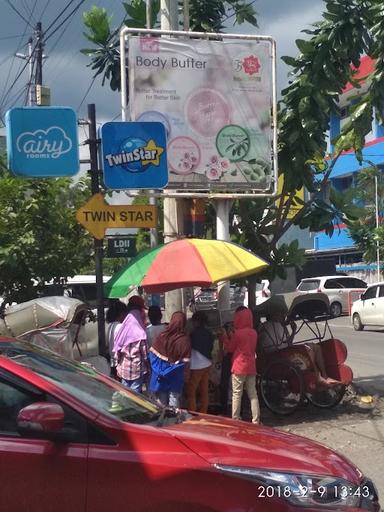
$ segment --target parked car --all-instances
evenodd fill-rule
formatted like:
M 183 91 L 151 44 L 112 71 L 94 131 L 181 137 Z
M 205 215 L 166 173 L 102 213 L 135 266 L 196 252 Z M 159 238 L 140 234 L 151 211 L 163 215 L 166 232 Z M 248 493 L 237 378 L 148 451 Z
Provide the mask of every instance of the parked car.
M 195 309 L 209 309 L 217 307 L 218 299 L 218 291 L 217 287 L 212 287 L 208 288 L 201 288 L 195 293 L 193 305 Z M 239 306 L 243 305 L 244 301 L 245 292 L 244 287 L 239 286 L 235 285 L 230 285 L 230 308 L 234 310 Z
M 350 306 L 353 300 L 352 292 L 363 292 L 367 286 L 366 282 L 358 278 L 347 276 L 335 276 L 325 276 L 302 279 L 296 289 L 298 293 L 307 293 L 320 292 L 324 293 L 328 296 L 330 303 L 330 312 L 333 317 L 337 317 L 343 314 L 350 314 Z
M 330 511 L 335 510 L 380 511 L 378 496 L 374 484 L 343 456 L 313 441 L 267 427 L 229 419 L 162 407 L 143 396 L 130 391 L 117 382 L 89 368 L 34 345 L 11 338 L 0 337 L 0 458 L 3 468 L 0 510 L 8 512 L 32 511 L 47 512 L 104 512 L 107 505 L 108 512 L 203 512 L 257 512 Z
M 259 305 L 271 296 L 271 291 L 269 287 L 270 283 L 269 280 L 261 280 L 261 282 L 260 283 L 256 283 L 256 305 Z M 248 290 L 246 289 L 245 291 L 243 305 L 247 307 L 248 307 L 249 302 L 248 301 Z
M 384 282 L 369 285 L 364 293 L 362 293 L 360 298 L 353 303 L 351 314 L 351 320 L 356 331 L 362 330 L 366 326 L 384 326 Z

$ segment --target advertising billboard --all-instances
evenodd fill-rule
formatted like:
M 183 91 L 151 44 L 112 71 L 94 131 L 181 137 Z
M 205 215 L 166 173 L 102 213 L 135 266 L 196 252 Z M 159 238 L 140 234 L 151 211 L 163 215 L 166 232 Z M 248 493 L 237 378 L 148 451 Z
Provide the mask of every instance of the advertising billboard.
M 132 122 L 108 122 L 103 124 L 100 130 L 101 142 L 102 165 L 104 172 L 104 185 L 110 189 L 137 189 L 154 188 L 159 189 L 165 187 L 168 182 L 168 170 L 166 156 L 166 136 L 163 124 L 159 122 L 146 123 Z
M 73 109 L 66 107 L 45 107 L 19 107 L 13 108 L 6 113 L 7 141 L 8 166 L 13 175 L 28 177 L 56 177 L 73 176 L 79 172 L 80 168 L 79 158 L 77 121 L 76 114 Z
M 129 111 L 131 120 L 145 122 L 161 121 L 166 129 L 169 177 L 168 189 L 181 189 L 209 191 L 252 191 L 269 192 L 275 171 L 273 167 L 273 87 L 272 80 L 274 63 L 271 39 L 227 39 L 219 40 L 191 38 L 171 38 L 128 35 Z

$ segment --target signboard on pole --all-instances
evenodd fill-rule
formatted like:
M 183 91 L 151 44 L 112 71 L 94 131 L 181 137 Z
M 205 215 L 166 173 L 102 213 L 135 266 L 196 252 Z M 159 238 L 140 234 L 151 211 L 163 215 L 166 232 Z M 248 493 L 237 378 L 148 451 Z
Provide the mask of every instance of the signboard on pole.
M 129 93 L 129 107 L 131 120 L 146 122 L 161 122 L 166 129 L 168 145 L 169 188 L 208 191 L 255 191 L 266 192 L 270 190 L 276 173 L 274 157 L 275 150 L 274 117 L 275 113 L 274 96 L 274 46 L 271 38 L 230 38 L 221 40 L 148 37 L 128 35 Z
M 104 238 L 106 229 L 111 228 L 153 228 L 157 226 L 157 207 L 152 205 L 122 205 L 114 206 L 105 202 L 103 194 L 97 193 L 92 196 L 76 213 L 76 220 L 88 230 L 93 237 L 100 240 Z
M 116 236 L 112 238 L 107 238 L 107 257 L 113 258 L 122 257 L 134 257 L 137 255 L 136 244 L 136 236 L 134 235 L 132 236 Z
M 78 173 L 79 167 L 78 135 L 76 114 L 73 109 L 65 107 L 17 107 L 8 111 L 6 115 L 8 163 L 9 170 L 17 176 L 34 177 L 57 177 L 72 176 Z
M 159 122 L 106 122 L 101 128 L 102 165 L 104 172 L 104 182 L 106 187 L 112 189 L 149 189 L 154 188 L 159 189 L 165 187 L 168 182 L 168 171 L 166 153 L 166 138 L 164 126 Z

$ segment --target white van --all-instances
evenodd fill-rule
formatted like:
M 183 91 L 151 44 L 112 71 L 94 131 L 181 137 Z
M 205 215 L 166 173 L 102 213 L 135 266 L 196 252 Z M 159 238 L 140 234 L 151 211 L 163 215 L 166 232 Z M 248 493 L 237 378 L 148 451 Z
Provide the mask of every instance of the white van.
M 364 281 L 354 277 L 337 275 L 335 276 L 324 276 L 302 279 L 296 289 L 299 294 L 306 293 L 320 292 L 325 294 L 328 296 L 330 304 L 330 313 L 332 317 L 337 317 L 343 314 L 350 314 L 350 308 L 354 298 L 351 292 L 364 292 L 367 287 L 367 283 Z
M 97 298 L 96 275 L 77 275 L 68 278 L 66 283 L 58 285 L 49 283 L 44 291 L 44 295 L 61 295 L 78 299 L 88 304 L 93 308 L 97 308 Z M 105 283 L 109 280 L 111 276 L 103 276 L 103 282 Z

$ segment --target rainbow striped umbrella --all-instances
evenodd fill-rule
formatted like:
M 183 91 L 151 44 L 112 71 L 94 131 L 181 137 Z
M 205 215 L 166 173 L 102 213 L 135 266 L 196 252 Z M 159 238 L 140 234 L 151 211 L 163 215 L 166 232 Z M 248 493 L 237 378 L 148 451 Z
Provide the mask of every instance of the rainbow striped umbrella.
M 136 257 L 110 279 L 104 286 L 105 296 L 111 298 L 118 298 L 126 296 L 131 288 L 141 286 L 149 293 L 157 293 L 185 287 L 196 286 L 207 287 L 219 282 L 244 277 L 256 273 L 268 266 L 266 262 L 251 252 L 234 243 L 216 240 L 196 239 L 183 239 L 167 243 L 143 252 Z

